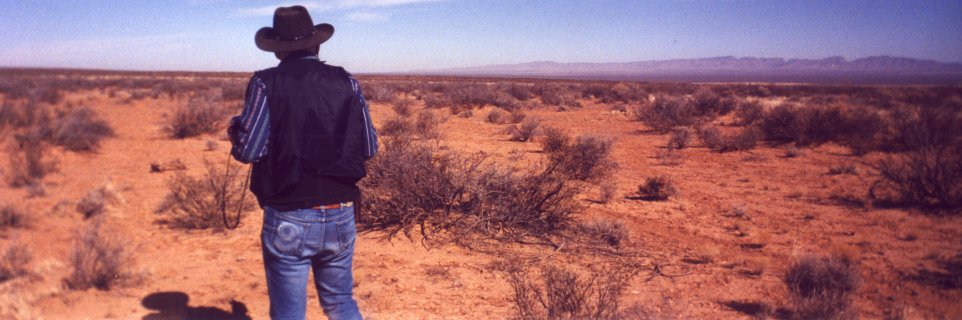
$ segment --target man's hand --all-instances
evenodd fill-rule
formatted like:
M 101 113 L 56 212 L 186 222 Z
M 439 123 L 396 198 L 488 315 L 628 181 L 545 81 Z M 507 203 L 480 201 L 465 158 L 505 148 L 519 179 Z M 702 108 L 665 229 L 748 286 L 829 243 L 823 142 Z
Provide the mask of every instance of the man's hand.
M 236 146 L 240 144 L 239 136 L 240 124 L 238 117 L 233 117 L 230 121 L 227 131 L 229 137 L 232 145 Z

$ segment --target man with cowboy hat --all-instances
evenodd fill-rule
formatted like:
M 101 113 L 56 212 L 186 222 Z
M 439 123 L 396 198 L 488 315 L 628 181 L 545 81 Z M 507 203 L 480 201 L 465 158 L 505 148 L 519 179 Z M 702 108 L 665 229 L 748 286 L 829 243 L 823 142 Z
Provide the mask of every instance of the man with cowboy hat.
M 272 27 L 261 28 L 255 35 L 255 44 L 259 49 L 273 53 L 280 61 L 279 66 L 255 72 L 248 86 L 243 113 L 231 119 L 228 130 L 233 146 L 231 152 L 234 158 L 244 163 L 252 163 L 251 188 L 264 212 L 261 240 L 270 304 L 270 314 L 273 319 L 305 319 L 307 274 L 312 270 L 321 305 L 328 319 L 361 319 L 353 293 L 352 260 L 356 235 L 354 208 L 360 193 L 356 183 L 366 175 L 364 163 L 378 151 L 377 138 L 358 81 L 341 67 L 331 66 L 318 59 L 319 46 L 333 35 L 334 27 L 325 23 L 314 25 L 308 11 L 302 6 L 276 8 Z

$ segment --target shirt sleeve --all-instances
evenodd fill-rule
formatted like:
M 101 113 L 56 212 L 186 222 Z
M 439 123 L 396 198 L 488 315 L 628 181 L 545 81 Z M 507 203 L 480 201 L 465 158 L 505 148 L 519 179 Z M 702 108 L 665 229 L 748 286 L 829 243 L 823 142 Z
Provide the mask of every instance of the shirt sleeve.
M 372 158 L 378 151 L 379 147 L 377 139 L 377 135 L 370 116 L 369 107 L 363 95 L 359 81 L 351 75 L 350 79 L 354 94 L 354 98 L 362 113 L 365 127 L 365 141 L 366 145 L 364 158 L 368 159 Z
M 255 75 L 250 80 L 245 98 L 244 108 L 241 115 L 233 117 L 230 124 L 229 133 L 233 145 L 231 152 L 234 158 L 244 163 L 257 162 L 267 154 L 270 128 L 269 112 L 266 85 Z

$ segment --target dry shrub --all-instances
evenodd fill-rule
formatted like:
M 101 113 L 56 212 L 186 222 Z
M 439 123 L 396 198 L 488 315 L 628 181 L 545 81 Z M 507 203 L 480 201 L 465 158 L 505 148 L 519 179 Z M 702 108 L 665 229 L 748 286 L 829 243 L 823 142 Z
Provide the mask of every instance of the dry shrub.
M 367 196 L 364 203 L 371 228 L 388 230 L 391 237 L 402 231 L 408 236 L 416 226 L 424 237 L 431 238 L 446 231 L 461 235 L 474 234 L 509 240 L 527 236 L 544 237 L 563 227 L 578 208 L 572 197 L 579 192 L 577 184 L 569 182 L 559 174 L 557 164 L 548 164 L 537 170 L 527 171 L 487 162 L 485 155 L 461 156 L 448 153 L 440 153 L 428 146 L 404 139 L 387 139 L 377 157 L 368 162 L 368 177 L 361 182 Z
M 506 90 L 507 94 L 516 99 L 522 101 L 528 100 L 534 97 L 534 93 L 532 93 L 532 86 L 528 85 L 516 83 L 512 83 L 512 84 L 508 86 Z
M 513 141 L 526 142 L 533 138 L 539 128 L 540 122 L 537 118 L 530 118 L 525 120 L 520 125 L 516 124 L 511 125 L 505 129 L 510 136 L 510 140 Z
M 685 128 L 680 128 L 672 130 L 667 146 L 668 148 L 676 150 L 681 149 L 687 147 L 691 139 L 691 135 L 689 129 Z
M 788 289 L 791 306 L 794 318 L 801 319 L 847 319 L 853 316 L 849 309 L 854 294 L 860 283 L 859 269 L 854 262 L 844 257 L 835 256 L 823 257 L 805 256 L 792 263 L 789 267 L 783 279 Z
M 623 222 L 619 220 L 601 218 L 592 220 L 582 223 L 577 226 L 576 231 L 586 236 L 591 240 L 600 242 L 612 247 L 618 247 L 627 242 L 629 235 L 629 231 Z
M 735 109 L 735 117 L 738 119 L 737 124 L 745 126 L 754 124 L 760 119 L 762 118 L 764 111 L 762 104 L 756 100 L 744 100 L 739 103 Z
M 168 181 L 168 193 L 156 212 L 166 217 L 166 223 L 175 228 L 194 229 L 209 229 L 220 230 L 224 229 L 223 220 L 223 211 L 234 212 L 239 206 L 243 212 L 254 208 L 251 196 L 244 196 L 247 191 L 244 187 L 244 177 L 240 171 L 240 166 L 230 161 L 226 171 L 210 162 L 205 162 L 207 173 L 199 178 L 195 178 L 179 172 Z M 243 196 L 245 202 L 240 203 Z
M 548 156 L 551 162 L 558 164 L 560 172 L 570 179 L 582 181 L 595 182 L 599 181 L 607 177 L 613 170 L 617 168 L 617 164 L 610 157 L 613 142 L 609 139 L 593 136 L 578 136 L 573 143 L 568 143 L 555 151 L 549 152 Z
M 664 176 L 658 176 L 654 177 L 650 177 L 646 179 L 645 183 L 638 186 L 638 198 L 647 201 L 663 201 L 676 194 L 677 190 L 674 185 L 670 180 L 670 179 Z
M 523 110 L 517 109 L 515 109 L 510 112 L 510 122 L 515 124 L 520 123 L 525 120 L 526 116 L 526 115 Z
M 368 100 L 374 102 L 380 102 L 389 101 L 394 98 L 395 89 L 391 87 L 387 84 L 378 82 L 366 82 L 363 87 L 364 97 Z
M 753 126 L 743 128 L 736 134 L 723 134 L 720 129 L 712 125 L 706 125 L 701 127 L 698 131 L 699 138 L 706 147 L 714 151 L 721 152 L 745 151 L 753 149 L 757 146 L 758 141 L 761 137 L 761 132 Z
M 58 170 L 58 160 L 49 156 L 47 151 L 48 147 L 46 143 L 35 136 L 18 136 L 16 140 L 19 140 L 9 150 L 8 157 L 9 167 L 4 170 L 9 185 L 14 188 L 38 186 L 43 177 Z
M 613 181 L 604 181 L 599 184 L 599 195 L 598 202 L 604 204 L 609 202 L 615 197 L 617 190 L 617 184 Z
M 96 288 L 102 290 L 109 290 L 114 287 L 129 279 L 132 260 L 131 253 L 124 245 L 127 241 L 110 232 L 102 226 L 102 220 L 98 219 L 86 227 L 76 232 L 70 258 L 71 274 L 63 280 L 68 288 L 76 290 L 85 290 L 89 288 Z
M 962 125 L 962 118 L 958 111 L 946 108 L 917 108 L 914 115 L 903 121 L 900 131 L 900 139 L 904 141 L 907 151 L 881 158 L 874 166 L 879 174 L 879 179 L 870 190 L 872 198 L 883 196 L 894 198 L 889 200 L 931 209 L 954 211 L 962 206 L 962 134 L 959 130 Z
M 563 130 L 553 127 L 543 127 L 542 132 L 543 137 L 540 141 L 544 153 L 549 153 L 549 154 L 558 152 L 568 147 L 571 139 Z
M 861 129 L 851 126 L 859 124 L 849 124 L 850 121 L 843 112 L 841 107 L 834 105 L 818 105 L 802 107 L 785 103 L 777 106 L 763 115 L 759 122 L 759 127 L 764 135 L 765 139 L 776 144 L 793 142 L 799 146 L 819 145 L 831 141 L 841 141 L 842 137 L 849 136 L 851 132 Z
M 11 242 L 8 246 L 0 258 L 0 283 L 19 277 L 26 276 L 29 272 L 27 268 L 32 259 L 32 253 L 29 247 L 19 242 Z
M 11 205 L 3 205 L 0 209 L 0 230 L 4 230 L 10 228 L 22 228 L 26 226 L 28 218 L 21 210 Z
M 515 309 L 520 319 L 622 319 L 628 317 L 620 308 L 620 301 L 629 281 L 638 272 L 634 267 L 617 264 L 591 270 L 586 276 L 571 270 L 549 265 L 542 266 L 540 274 L 524 266 L 517 262 L 507 268 L 508 280 L 514 292 Z M 536 281 L 533 277 L 539 277 L 541 281 Z
M 847 106 L 843 111 L 843 123 L 836 124 L 846 128 L 839 138 L 841 144 L 850 148 L 853 154 L 858 155 L 862 155 L 880 148 L 880 143 L 882 133 L 887 129 L 885 122 L 879 112 L 872 108 L 855 104 L 854 106 Z
M 713 117 L 717 115 L 725 115 L 732 111 L 735 107 L 735 100 L 731 98 L 723 98 L 717 93 L 711 89 L 706 87 L 701 87 L 692 96 L 692 103 L 696 113 L 701 116 L 706 116 Z
M 414 127 L 414 123 L 408 119 L 402 118 L 396 118 L 394 119 L 390 119 L 385 121 L 377 131 L 378 135 L 389 136 L 393 136 L 406 135 L 413 134 Z
M 109 205 L 116 204 L 122 200 L 110 182 L 100 187 L 87 193 L 76 205 L 76 209 L 79 213 L 83 214 L 85 219 L 87 219 L 104 213 Z
M 486 122 L 494 124 L 501 124 L 505 122 L 506 120 L 505 112 L 500 109 L 493 109 L 487 114 L 485 118 Z
M 439 125 L 443 120 L 429 110 L 422 110 L 418 114 L 413 127 L 415 133 L 423 139 L 436 139 L 441 137 L 441 132 L 439 129 Z
M 165 129 L 171 137 L 179 139 L 196 136 L 207 133 L 215 133 L 221 130 L 229 113 L 225 108 L 210 99 L 202 98 L 193 98 L 186 104 L 175 109 L 173 114 L 167 120 Z
M 392 110 L 398 115 L 402 117 L 406 117 L 412 115 L 412 107 L 414 103 L 413 99 L 406 97 L 396 97 L 392 102 Z
M 667 132 L 677 126 L 689 126 L 695 124 L 699 121 L 697 111 L 691 102 L 681 97 L 658 95 L 654 100 L 647 104 L 640 106 L 633 115 L 635 120 L 642 121 L 653 130 L 659 132 Z
M 66 149 L 72 151 L 93 151 L 97 149 L 102 139 L 114 136 L 114 131 L 108 123 L 102 119 L 92 110 L 86 107 L 74 108 L 60 114 L 57 120 L 50 130 L 50 135 L 49 139 L 52 144 L 62 146 Z

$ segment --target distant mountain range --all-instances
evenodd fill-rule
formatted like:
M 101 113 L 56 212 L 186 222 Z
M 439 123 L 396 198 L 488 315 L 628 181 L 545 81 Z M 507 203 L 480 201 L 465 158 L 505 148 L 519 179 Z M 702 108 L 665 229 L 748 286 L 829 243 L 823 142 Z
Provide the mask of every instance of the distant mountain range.
M 833 83 L 877 83 L 962 84 L 962 63 L 949 63 L 901 57 L 875 56 L 848 61 L 842 57 L 831 57 L 823 59 L 797 59 L 740 57 L 726 56 L 709 58 L 691 59 L 653 60 L 621 63 L 558 63 L 549 61 L 431 70 L 421 70 L 409 72 L 416 74 L 474 76 L 591 79 L 651 81 L 717 82 L 798 82 Z

